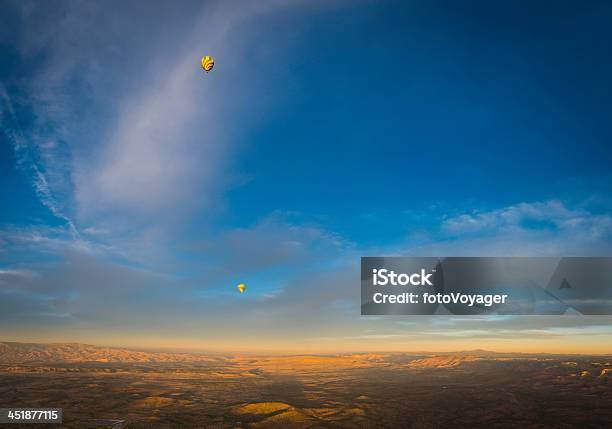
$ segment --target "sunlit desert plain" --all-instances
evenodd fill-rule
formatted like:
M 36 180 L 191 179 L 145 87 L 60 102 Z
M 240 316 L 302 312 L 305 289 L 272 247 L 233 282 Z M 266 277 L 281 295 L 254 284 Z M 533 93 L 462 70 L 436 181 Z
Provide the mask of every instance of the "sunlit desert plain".
M 478 350 L 459 353 L 383 353 L 293 356 L 208 355 L 185 353 L 156 353 L 74 344 L 27 344 L 0 342 L 0 402 L 2 407 L 61 407 L 64 413 L 64 428 L 163 428 L 178 427 L 201 428 L 491 428 L 513 427 L 530 428 L 603 428 L 612 426 L 612 356 L 600 356 L 503 354 Z

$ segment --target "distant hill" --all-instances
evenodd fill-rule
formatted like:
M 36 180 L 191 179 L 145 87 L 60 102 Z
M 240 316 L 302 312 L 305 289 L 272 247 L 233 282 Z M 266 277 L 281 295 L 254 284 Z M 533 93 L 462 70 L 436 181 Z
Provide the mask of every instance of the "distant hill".
M 478 360 L 487 360 L 559 358 L 563 355 L 504 353 L 482 350 L 477 350 L 450 352 L 392 352 L 316 355 L 279 355 L 271 356 L 237 355 L 230 356 L 208 355 L 201 353 L 182 353 L 138 351 L 115 347 L 104 347 L 75 343 L 50 343 L 46 344 L 9 342 L 0 342 L 0 364 L 75 363 L 92 362 L 127 363 L 202 362 L 216 363 L 233 361 L 237 362 L 248 361 L 260 365 L 314 367 L 324 366 L 332 364 L 345 367 L 376 366 L 395 364 L 406 364 L 411 368 L 446 367 L 453 367 Z
M 192 353 L 163 353 L 136 351 L 121 348 L 105 347 L 74 343 L 56 343 L 44 344 L 9 342 L 0 342 L 0 364 L 40 362 L 41 363 L 74 362 L 197 362 L 217 361 L 218 358 Z

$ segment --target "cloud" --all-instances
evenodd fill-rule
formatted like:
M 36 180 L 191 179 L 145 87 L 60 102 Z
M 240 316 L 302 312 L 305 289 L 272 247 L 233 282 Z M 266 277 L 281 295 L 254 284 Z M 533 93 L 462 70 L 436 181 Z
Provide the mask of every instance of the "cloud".
M 36 160 L 36 155 L 31 145 L 27 140 L 20 126 L 15 113 L 15 109 L 13 103 L 4 86 L 0 83 L 0 97 L 3 103 L 0 112 L 0 123 L 3 127 L 3 132 L 13 146 L 17 167 L 29 178 L 33 188 L 41 203 L 55 216 L 65 222 L 74 238 L 78 239 L 78 233 L 72 220 L 65 212 L 53 192 L 49 183 L 48 176 L 43 170 L 45 166 Z
M 530 230 L 549 230 L 565 234 L 580 234 L 594 239 L 611 237 L 612 231 L 612 217 L 608 215 L 598 215 L 591 213 L 584 209 L 569 209 L 560 201 L 553 200 L 542 202 L 528 203 L 524 202 L 496 210 L 463 214 L 444 220 L 441 226 L 442 232 L 451 235 L 481 234 L 492 233 L 507 233 L 522 232 Z
M 460 214 L 443 220 L 434 238 L 398 251 L 406 250 L 409 254 L 457 256 L 476 256 L 480 255 L 497 256 L 591 256 L 612 255 L 612 217 L 607 214 L 595 213 L 579 206 L 571 208 L 561 201 L 553 200 L 540 202 L 524 202 L 493 210 Z
M 105 5 L 90 3 L 56 2 L 53 6 L 27 2 L 10 3 L 22 21 L 11 43 L 16 46 L 22 62 L 29 65 L 27 78 L 13 83 L 20 88 L 19 108 L 31 110 L 35 117 L 17 144 L 27 143 L 32 179 L 40 198 L 52 213 L 69 224 L 72 229 L 95 228 L 108 230 L 118 236 L 141 229 L 175 226 L 199 209 L 216 210 L 222 190 L 235 179 L 231 166 L 231 158 L 239 133 L 236 124 L 246 133 L 246 115 L 254 108 L 261 112 L 264 71 L 252 65 L 252 55 L 261 54 L 263 60 L 282 51 L 283 41 L 260 29 L 262 21 L 278 19 L 277 12 L 291 13 L 297 4 L 285 1 L 259 2 L 186 2 L 179 8 L 172 2 L 161 1 L 153 8 L 143 8 L 139 2 L 124 2 L 120 15 Z M 205 76 L 199 68 L 199 58 L 205 53 L 216 55 L 218 61 L 214 72 Z M 106 30 L 92 32 L 94 26 Z
M 236 272 L 258 270 L 273 267 L 284 267 L 300 265 L 304 266 L 310 263 L 315 259 L 323 260 L 327 257 L 337 257 L 340 252 L 352 245 L 335 234 L 329 232 L 316 225 L 293 223 L 289 217 L 281 213 L 274 213 L 248 228 L 238 228 L 224 231 L 207 246 L 211 252 L 212 259 L 222 266 L 231 266 Z

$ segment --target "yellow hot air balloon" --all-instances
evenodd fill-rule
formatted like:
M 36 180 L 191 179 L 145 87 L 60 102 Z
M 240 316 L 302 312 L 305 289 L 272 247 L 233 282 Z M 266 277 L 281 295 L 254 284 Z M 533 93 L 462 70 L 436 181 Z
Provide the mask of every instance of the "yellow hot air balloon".
M 244 292 L 246 289 L 246 285 L 243 283 L 241 283 L 237 285 L 237 287 L 240 292 L 240 293 L 244 293 Z
M 213 69 L 214 65 L 214 58 L 211 56 L 205 55 L 207 56 L 202 57 L 201 61 L 201 65 L 204 71 L 207 73 Z

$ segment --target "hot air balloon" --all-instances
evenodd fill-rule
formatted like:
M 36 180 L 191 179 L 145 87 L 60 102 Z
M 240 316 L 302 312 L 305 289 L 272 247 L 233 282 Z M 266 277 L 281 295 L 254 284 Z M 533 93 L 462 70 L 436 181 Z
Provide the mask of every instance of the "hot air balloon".
M 246 285 L 243 283 L 241 283 L 237 285 L 237 287 L 240 292 L 240 293 L 244 293 L 244 292 L 246 289 Z
M 207 55 L 201 58 L 201 66 L 206 73 L 207 73 L 213 69 L 214 65 L 214 58 L 211 56 Z

